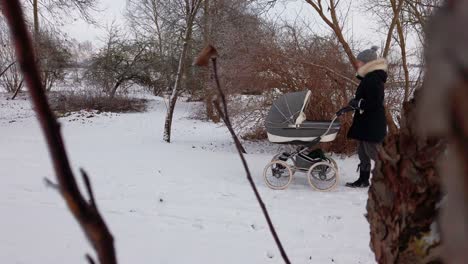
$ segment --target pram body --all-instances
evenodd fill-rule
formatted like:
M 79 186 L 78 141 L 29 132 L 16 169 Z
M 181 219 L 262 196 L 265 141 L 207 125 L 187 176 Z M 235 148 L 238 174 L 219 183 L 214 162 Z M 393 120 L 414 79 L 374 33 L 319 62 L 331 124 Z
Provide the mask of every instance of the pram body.
M 275 100 L 266 118 L 265 123 L 268 139 L 271 143 L 295 145 L 298 146 L 296 151 L 279 153 L 274 156 L 272 160 L 264 169 L 264 177 L 268 186 L 273 189 L 285 189 L 291 182 L 293 174 L 298 171 L 306 172 L 308 176 L 308 180 L 311 186 L 319 190 L 328 190 L 332 189 L 336 186 L 338 179 L 338 168 L 335 161 L 330 157 L 324 154 L 322 150 L 315 146 L 321 142 L 329 142 L 334 141 L 339 132 L 341 125 L 337 120 L 338 114 L 330 121 L 308 121 L 304 112 L 309 104 L 311 95 L 311 91 L 307 90 L 306 91 L 287 93 Z M 272 183 L 278 179 L 279 184 Z

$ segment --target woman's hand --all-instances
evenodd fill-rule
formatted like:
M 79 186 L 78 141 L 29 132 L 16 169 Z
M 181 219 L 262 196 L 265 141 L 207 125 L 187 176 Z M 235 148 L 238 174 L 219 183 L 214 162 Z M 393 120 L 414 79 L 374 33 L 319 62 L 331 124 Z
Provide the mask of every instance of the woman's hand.
M 361 105 L 363 101 L 363 99 L 353 99 L 347 104 L 351 107 L 356 110 L 361 110 Z

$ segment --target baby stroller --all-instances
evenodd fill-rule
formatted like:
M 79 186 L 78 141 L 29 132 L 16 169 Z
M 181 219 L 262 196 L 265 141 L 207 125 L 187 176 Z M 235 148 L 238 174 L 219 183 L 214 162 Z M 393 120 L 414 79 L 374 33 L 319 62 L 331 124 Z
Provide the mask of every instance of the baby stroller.
M 301 172 L 306 173 L 309 184 L 315 189 L 322 191 L 332 190 L 338 182 L 338 168 L 336 162 L 330 157 L 326 155 L 320 148 L 316 148 L 316 145 L 321 142 L 330 142 L 335 139 L 340 129 L 340 122 L 336 120 L 340 115 L 353 109 L 349 107 L 344 108 L 337 112 L 332 121 L 308 121 L 304 112 L 308 104 L 312 92 L 306 91 L 296 92 L 285 94 L 274 102 L 267 116 L 265 123 L 269 141 L 273 143 L 282 144 L 297 145 L 297 149 L 292 152 L 284 152 L 276 154 L 271 161 L 265 168 L 263 173 L 266 184 L 273 189 L 279 190 L 287 188 L 296 172 Z

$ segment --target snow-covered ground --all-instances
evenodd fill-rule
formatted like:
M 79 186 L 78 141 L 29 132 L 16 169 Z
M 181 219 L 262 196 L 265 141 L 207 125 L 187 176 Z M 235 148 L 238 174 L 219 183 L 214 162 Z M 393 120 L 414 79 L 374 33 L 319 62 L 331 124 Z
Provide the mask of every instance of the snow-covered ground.
M 148 112 L 132 114 L 108 114 L 90 115 L 79 113 L 60 119 L 67 148 L 74 170 L 84 168 L 90 175 L 101 211 L 115 237 L 119 262 L 136 264 L 157 263 L 283 263 L 247 181 L 231 139 L 224 127 L 188 118 L 195 104 L 179 103 L 176 111 L 171 145 L 161 142 L 165 105 L 161 99 L 154 97 Z M 0 95 L 0 263 L 45 264 L 72 264 L 85 263 L 84 254 L 92 251 L 58 193 L 44 184 L 44 178 L 55 179 L 43 137 L 28 100 L 24 97 L 14 101 L 7 101 L 5 95 Z M 262 143 L 245 144 L 249 153 L 247 157 L 257 184 L 288 253 L 292 263 L 340 263 L 344 264 L 375 263 L 369 247 L 369 228 L 364 216 L 368 190 L 354 190 L 343 187 L 344 183 L 355 178 L 356 158 L 337 159 L 341 172 L 339 186 L 332 192 L 323 193 L 312 190 L 304 176 L 297 176 L 286 191 L 273 191 L 266 187 L 261 176 L 263 168 L 272 157 L 277 147 Z

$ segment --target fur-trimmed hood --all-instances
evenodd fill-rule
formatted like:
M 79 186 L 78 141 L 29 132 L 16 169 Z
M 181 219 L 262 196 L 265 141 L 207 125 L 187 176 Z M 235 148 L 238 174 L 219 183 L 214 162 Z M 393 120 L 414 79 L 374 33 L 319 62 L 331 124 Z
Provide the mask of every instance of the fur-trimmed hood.
M 388 66 L 386 59 L 382 58 L 381 58 L 367 63 L 358 69 L 357 74 L 359 76 L 363 78 L 364 77 L 369 73 L 378 70 L 382 70 L 386 72 L 387 72 Z

